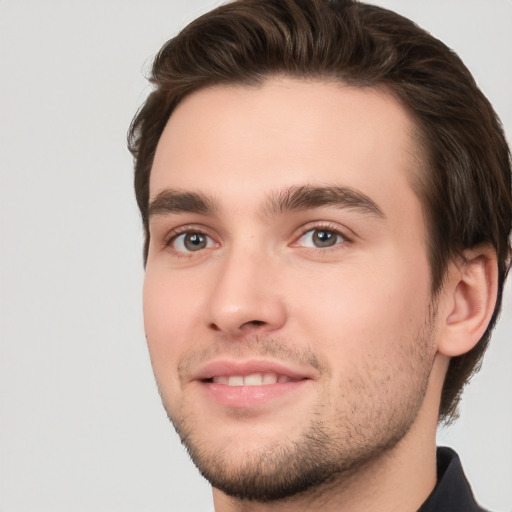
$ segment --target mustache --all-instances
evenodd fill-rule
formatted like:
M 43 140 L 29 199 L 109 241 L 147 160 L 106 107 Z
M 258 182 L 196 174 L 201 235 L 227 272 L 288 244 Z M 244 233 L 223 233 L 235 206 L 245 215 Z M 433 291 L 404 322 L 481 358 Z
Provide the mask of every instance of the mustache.
M 320 372 L 325 372 L 327 367 L 309 347 L 298 347 L 288 341 L 278 337 L 271 338 L 255 335 L 241 340 L 225 339 L 219 339 L 207 346 L 202 346 L 198 343 L 194 347 L 187 350 L 179 360 L 178 365 L 178 374 L 180 378 L 185 378 L 196 368 L 219 357 L 237 359 L 271 359 L 286 363 L 312 367 Z

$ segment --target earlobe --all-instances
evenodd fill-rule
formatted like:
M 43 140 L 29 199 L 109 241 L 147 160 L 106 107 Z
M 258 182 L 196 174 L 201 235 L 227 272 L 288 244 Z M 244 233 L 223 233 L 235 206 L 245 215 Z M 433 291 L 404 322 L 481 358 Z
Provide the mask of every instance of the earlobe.
M 488 245 L 463 251 L 464 259 L 459 265 L 453 264 L 446 281 L 445 292 L 448 306 L 445 312 L 442 328 L 443 332 L 439 338 L 438 352 L 450 357 L 458 356 L 467 352 L 473 348 L 483 335 L 489 323 L 495 308 L 497 294 L 498 280 L 497 258 L 493 249 Z

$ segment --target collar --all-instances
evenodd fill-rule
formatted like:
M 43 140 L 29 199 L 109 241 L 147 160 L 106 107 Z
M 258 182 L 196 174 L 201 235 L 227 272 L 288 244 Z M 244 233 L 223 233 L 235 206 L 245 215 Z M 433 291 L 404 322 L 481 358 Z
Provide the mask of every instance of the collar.
M 419 510 L 417 512 L 486 512 L 484 508 L 479 507 L 475 500 L 470 486 L 464 474 L 459 457 L 452 449 L 444 447 L 437 448 L 437 470 L 438 480 L 435 488 Z

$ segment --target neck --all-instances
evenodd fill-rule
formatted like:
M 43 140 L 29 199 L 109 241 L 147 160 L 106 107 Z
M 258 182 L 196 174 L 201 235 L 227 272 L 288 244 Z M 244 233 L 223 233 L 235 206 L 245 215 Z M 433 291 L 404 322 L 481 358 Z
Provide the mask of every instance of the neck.
M 313 510 L 321 510 L 325 512 L 372 512 L 376 510 L 380 512 L 409 512 L 418 510 L 436 485 L 436 433 L 440 393 L 447 362 L 438 357 L 433 369 L 427 393 L 423 404 L 415 420 L 407 434 L 395 446 L 373 458 L 362 466 L 347 474 L 341 474 L 319 487 L 289 499 L 270 503 L 258 503 L 237 500 L 226 495 L 217 489 L 213 490 L 215 512 L 303 512 Z

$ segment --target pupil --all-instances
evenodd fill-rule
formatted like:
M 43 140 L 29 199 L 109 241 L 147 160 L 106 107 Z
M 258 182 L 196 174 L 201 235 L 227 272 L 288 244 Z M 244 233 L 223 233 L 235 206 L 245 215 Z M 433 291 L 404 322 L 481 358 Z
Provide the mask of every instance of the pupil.
M 336 236 L 334 233 L 324 230 L 319 230 L 314 233 L 314 244 L 321 247 L 325 247 L 334 245 L 336 241 Z
M 205 247 L 206 245 L 206 240 L 204 236 L 198 233 L 192 233 L 185 236 L 184 244 L 186 248 L 192 251 L 196 251 Z

